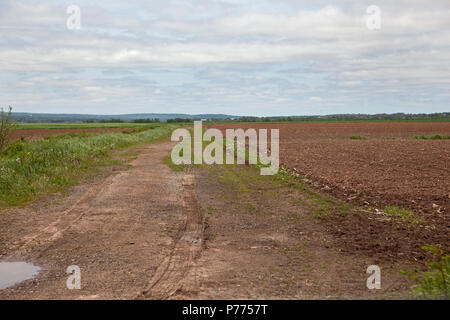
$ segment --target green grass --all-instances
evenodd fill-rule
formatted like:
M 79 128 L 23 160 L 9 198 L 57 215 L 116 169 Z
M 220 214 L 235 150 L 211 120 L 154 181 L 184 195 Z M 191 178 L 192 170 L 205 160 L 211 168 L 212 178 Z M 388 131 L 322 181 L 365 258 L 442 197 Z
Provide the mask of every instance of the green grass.
M 350 136 L 350 139 L 353 140 L 365 140 L 368 138 L 361 136 Z
M 450 297 L 449 288 L 450 290 L 450 254 L 449 254 L 443 250 L 441 245 L 426 245 L 421 248 L 427 252 L 430 257 L 426 262 L 427 270 L 420 272 L 412 270 L 402 272 L 410 276 L 412 280 L 416 281 L 417 284 L 412 287 L 410 294 L 412 298 L 425 299 L 443 299 L 448 300 Z
M 216 210 L 215 208 L 211 206 L 207 206 L 206 209 L 208 215 L 212 215 L 214 214 Z
M 437 135 L 425 136 L 423 135 L 419 136 L 415 136 L 414 139 L 427 140 L 437 140 L 446 139 L 450 139 L 450 135 L 443 135 L 435 134 Z
M 397 206 L 387 206 L 384 210 L 384 212 L 391 216 L 398 217 L 409 222 L 414 223 L 421 222 L 424 220 L 423 219 L 416 217 L 414 213 L 410 210 L 404 209 Z
M 163 125 L 162 123 L 17 123 L 17 129 L 83 129 L 106 128 L 140 128 L 157 127 Z
M 45 194 L 61 191 L 65 187 L 76 184 L 81 174 L 107 161 L 110 150 L 123 148 L 142 143 L 151 143 L 168 135 L 177 125 L 161 125 L 153 130 L 137 131 L 133 133 L 125 134 L 120 132 L 112 133 L 92 133 L 56 135 L 35 141 L 17 140 L 0 157 L 0 207 L 20 205 L 36 199 Z
M 170 154 L 163 158 L 163 162 L 170 168 L 174 171 L 176 172 L 180 172 L 184 171 L 185 165 L 181 164 L 181 165 L 174 164 L 171 158 L 171 156 Z

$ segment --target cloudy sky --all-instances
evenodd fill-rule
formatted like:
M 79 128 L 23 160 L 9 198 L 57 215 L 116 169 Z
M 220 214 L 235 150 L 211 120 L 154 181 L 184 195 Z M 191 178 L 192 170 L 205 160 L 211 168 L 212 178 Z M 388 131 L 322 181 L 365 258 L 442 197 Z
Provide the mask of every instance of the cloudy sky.
M 450 0 L 303 1 L 299 0 L 141 0 L 72 0 L 68 1 L 0 0 L 0 106 L 12 105 L 16 111 L 34 112 L 114 114 L 150 112 L 165 113 L 221 113 L 241 115 L 298 115 L 348 113 L 439 112 L 450 111 Z M 380 10 L 380 29 L 367 28 L 368 5 L 376 5 Z M 67 10 L 71 4 L 80 7 L 81 29 L 68 28 L 67 21 L 74 22 Z

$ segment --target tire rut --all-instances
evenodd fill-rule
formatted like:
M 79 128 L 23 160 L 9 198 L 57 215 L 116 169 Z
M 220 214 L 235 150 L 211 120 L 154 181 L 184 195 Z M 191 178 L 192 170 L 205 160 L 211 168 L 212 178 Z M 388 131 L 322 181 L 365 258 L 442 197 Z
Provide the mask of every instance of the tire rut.
M 138 298 L 151 299 L 168 299 L 175 295 L 191 295 L 197 293 L 199 286 L 197 277 L 195 273 L 195 263 L 203 247 L 204 218 L 197 197 L 195 189 L 195 175 L 189 172 L 185 172 L 182 183 L 183 189 L 183 201 L 182 210 L 186 220 L 180 232 L 180 236 L 173 249 L 170 255 L 166 257 L 157 269 L 149 284 Z
M 112 183 L 117 174 L 110 174 L 105 180 L 89 189 L 78 201 L 60 215 L 57 220 L 56 220 L 36 234 L 29 236 L 26 240 L 8 259 L 12 259 L 19 258 L 26 255 L 30 259 L 37 259 L 58 239 L 63 236 L 64 232 L 70 228 L 74 224 L 78 221 L 88 212 L 93 200 L 100 195 L 105 188 Z

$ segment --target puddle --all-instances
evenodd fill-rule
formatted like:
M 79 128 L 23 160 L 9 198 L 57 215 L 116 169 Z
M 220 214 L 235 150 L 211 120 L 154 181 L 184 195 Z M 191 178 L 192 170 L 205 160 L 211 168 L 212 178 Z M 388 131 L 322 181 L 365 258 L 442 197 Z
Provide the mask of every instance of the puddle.
M 41 269 L 40 267 L 36 266 L 31 263 L 23 262 L 0 262 L 0 290 L 4 289 L 26 280 L 30 279 L 34 277 L 38 274 Z

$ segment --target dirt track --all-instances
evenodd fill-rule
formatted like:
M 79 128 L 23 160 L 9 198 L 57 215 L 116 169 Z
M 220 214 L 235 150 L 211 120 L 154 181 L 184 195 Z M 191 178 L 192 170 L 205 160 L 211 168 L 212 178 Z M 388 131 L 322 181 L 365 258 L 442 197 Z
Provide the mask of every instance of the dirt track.
M 68 197 L 62 198 L 58 196 L 22 209 L 13 209 L 0 215 L 0 252 L 2 259 L 30 261 L 44 268 L 38 277 L 0 291 L 0 299 L 189 299 L 328 298 L 368 298 L 386 296 L 397 296 L 406 290 L 408 283 L 397 273 L 401 268 L 411 266 L 409 261 L 384 259 L 382 255 L 372 255 L 368 252 L 346 250 L 337 236 L 329 232 L 323 220 L 312 217 L 300 199 L 302 194 L 286 185 L 272 185 L 244 166 L 234 167 L 217 167 L 210 170 L 190 170 L 183 173 L 172 172 L 161 160 L 170 152 L 171 143 L 163 143 L 136 151 L 138 155 L 129 170 L 112 170 L 96 183 L 84 184 L 75 188 Z M 383 289 L 375 292 L 366 289 L 366 267 L 373 264 L 379 264 L 383 273 Z M 71 265 L 77 265 L 81 268 L 82 290 L 67 290 L 65 269 Z M 224 181 L 222 177 L 235 177 L 235 182 Z M 239 184 L 245 184 L 245 193 L 239 190 Z
M 77 188 L 69 198 L 62 200 L 60 204 L 14 210 L 1 214 L 1 228 L 7 232 L 2 234 L 2 254 L 12 260 L 32 261 L 45 268 L 38 279 L 26 282 L 15 288 L 4 290 L 0 293 L 1 298 L 73 298 L 77 299 L 90 298 L 133 298 L 140 294 L 155 271 L 165 258 L 170 255 L 184 220 L 181 204 L 182 200 L 180 190 L 182 175 L 174 173 L 160 161 L 169 151 L 170 146 L 166 144 L 139 151 L 139 157 L 132 162 L 133 169 L 125 171 L 113 171 L 106 177 L 94 185 L 84 185 Z M 67 290 L 65 283 L 68 276 L 65 271 L 69 265 L 77 265 L 81 268 L 83 290 Z

